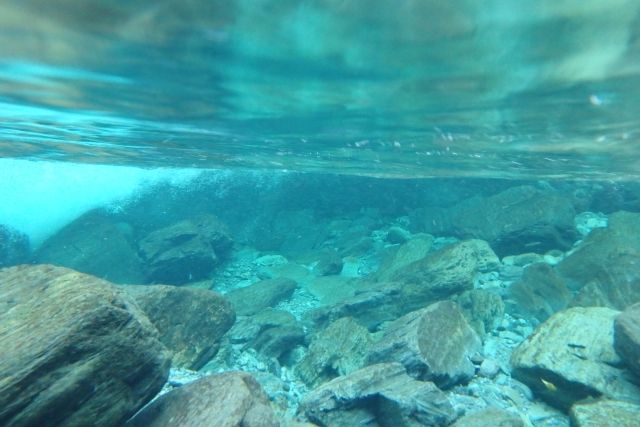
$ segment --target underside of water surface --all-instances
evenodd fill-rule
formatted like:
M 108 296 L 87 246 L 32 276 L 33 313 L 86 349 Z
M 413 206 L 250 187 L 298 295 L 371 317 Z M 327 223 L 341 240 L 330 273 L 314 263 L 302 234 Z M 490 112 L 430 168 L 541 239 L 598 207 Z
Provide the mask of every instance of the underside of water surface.
M 0 3 L 0 426 L 253 427 L 494 427 L 636 427 L 640 411 L 640 3 L 634 0 L 397 0 L 155 0 L 5 0 Z

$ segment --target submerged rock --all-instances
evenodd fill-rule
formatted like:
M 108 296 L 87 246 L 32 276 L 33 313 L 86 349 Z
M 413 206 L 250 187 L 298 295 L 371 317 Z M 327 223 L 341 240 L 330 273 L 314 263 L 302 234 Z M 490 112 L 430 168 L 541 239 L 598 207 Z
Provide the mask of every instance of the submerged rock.
M 524 271 L 521 279 L 512 285 L 509 289 L 510 295 L 517 303 L 516 309 L 525 315 L 535 317 L 538 321 L 542 322 L 556 312 L 566 308 L 572 299 L 573 295 L 563 279 L 558 275 L 552 267 L 545 263 L 538 263 L 527 266 Z
M 173 352 L 173 366 L 196 370 L 200 368 L 217 353 L 222 336 L 229 330 L 235 321 L 235 315 L 230 303 L 218 293 L 209 290 L 163 285 L 148 285 L 146 286 L 123 286 L 122 289 L 133 297 L 160 333 L 159 338 L 166 347 Z
M 501 297 L 495 293 L 481 289 L 474 289 L 469 291 L 465 291 L 454 299 L 471 327 L 476 331 L 481 338 L 496 328 L 504 316 L 505 307 Z
M 602 396 L 613 399 L 640 401 L 640 389 L 626 379 L 623 371 L 617 367 L 623 363 L 613 348 L 613 328 L 614 320 L 619 312 L 606 308 L 595 307 L 589 308 L 575 307 L 555 314 L 539 326 L 537 330 L 514 351 L 511 358 L 513 376 L 530 386 L 536 394 L 552 405 L 567 410 L 572 404 L 585 398 Z
M 277 278 L 273 279 L 266 279 L 245 287 L 232 290 L 225 295 L 231 302 L 235 309 L 238 315 L 251 315 L 257 313 L 266 308 L 273 307 L 280 301 L 290 298 L 297 287 L 297 283 L 291 279 L 283 278 Z
M 306 355 L 296 366 L 296 374 L 308 385 L 313 387 L 340 375 L 345 375 L 363 367 L 373 340 L 367 329 L 351 318 L 342 318 L 330 324 L 326 329 L 319 332 L 312 340 Z
M 450 301 L 442 301 L 420 310 L 412 312 L 390 323 L 383 332 L 382 338 L 372 346 L 369 358 L 370 363 L 398 361 L 404 365 L 408 374 L 417 379 L 434 381 L 440 387 L 449 387 L 458 383 L 467 381 L 475 374 L 475 368 L 470 359 L 474 355 L 482 351 L 481 342 L 474 330 L 469 326 L 456 304 Z
M 127 227 L 113 222 L 99 210 L 93 210 L 84 214 L 60 230 L 44 242 L 34 254 L 35 262 L 43 264 L 47 263 L 71 268 L 116 283 L 144 283 L 144 277 L 142 263 L 131 240 Z
M 0 271 L 0 377 L 0 425 L 33 426 L 82 425 L 105 426 L 120 425 L 154 396 L 162 387 L 168 377 L 170 361 L 169 353 L 157 338 L 157 331 L 132 299 L 111 283 L 69 269 L 47 265 L 11 267 Z
M 495 408 L 488 408 L 480 411 L 467 414 L 457 420 L 450 427 L 527 427 L 530 423 L 524 421 L 521 416 L 507 411 Z
M 28 236 L 8 226 L 0 224 L 0 268 L 16 265 L 28 262 L 30 253 L 30 246 Z
M 616 318 L 614 325 L 614 346 L 616 351 L 625 363 L 636 375 L 640 377 L 640 302 L 629 307 Z
M 199 280 L 207 277 L 220 262 L 228 257 L 233 244 L 232 240 L 226 227 L 213 215 L 204 214 L 194 218 L 183 220 L 172 225 L 155 231 L 151 233 L 139 242 L 140 253 L 146 263 L 148 282 L 163 283 L 177 285 Z
M 392 280 L 398 271 L 410 264 L 426 257 L 433 247 L 434 237 L 430 235 L 421 233 L 416 235 L 410 240 L 391 251 L 383 260 L 378 270 L 375 275 L 375 278 L 380 281 L 385 281 Z
M 241 372 L 229 372 L 205 377 L 164 394 L 147 406 L 126 424 L 127 427 L 196 427 L 209 426 L 232 427 L 278 427 L 279 424 L 269 404 L 268 398 L 256 380 L 249 374 Z
M 573 405 L 570 412 L 571 414 L 572 426 L 579 427 L 601 427 L 605 426 L 626 427 L 634 427 L 638 426 L 640 418 L 640 406 L 629 402 L 610 400 L 598 400 Z
M 463 238 L 476 238 L 488 241 L 498 255 L 503 256 L 533 251 L 539 253 L 552 249 L 568 250 L 578 236 L 574 224 L 575 210 L 570 199 L 555 191 L 541 190 L 531 186 L 520 186 L 511 188 L 490 197 L 472 197 L 450 208 L 422 210 L 414 214 L 414 223 L 420 230 L 437 235 L 451 235 Z
M 398 363 L 386 363 L 369 366 L 345 376 L 339 377 L 317 388 L 304 397 L 299 410 L 311 421 L 323 427 L 348 427 L 369 425 L 376 426 L 402 426 L 411 427 L 448 425 L 455 417 L 453 409 L 445 394 L 432 383 L 414 380 L 407 375 L 402 365 Z

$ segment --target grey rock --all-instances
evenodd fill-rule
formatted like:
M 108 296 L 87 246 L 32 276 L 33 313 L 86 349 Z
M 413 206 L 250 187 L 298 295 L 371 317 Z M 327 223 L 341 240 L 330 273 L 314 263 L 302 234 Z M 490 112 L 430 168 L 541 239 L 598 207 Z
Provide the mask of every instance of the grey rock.
M 450 426 L 455 427 L 527 427 L 528 423 L 526 424 L 521 416 L 507 411 L 495 408 L 489 408 L 476 412 L 466 414 Z
M 374 277 L 379 281 L 387 281 L 392 279 L 398 271 L 410 264 L 426 257 L 433 247 L 434 237 L 430 235 L 421 233 L 414 236 L 409 240 L 393 250 L 384 257 L 378 270 Z
M 148 285 L 146 286 L 123 286 L 122 289 L 133 297 L 160 333 L 159 338 L 166 347 L 173 352 L 173 365 L 179 367 L 195 370 L 199 369 L 217 353 L 222 337 L 231 327 L 235 321 L 235 314 L 229 302 L 219 294 L 210 290 L 162 285 Z
M 574 296 L 563 280 L 552 267 L 545 263 L 536 263 L 525 268 L 521 279 L 512 285 L 509 290 L 511 296 L 517 303 L 516 307 L 521 313 L 527 317 L 535 317 L 538 321 L 542 322 L 554 313 L 566 308 Z
M 503 317 L 505 308 L 501 297 L 495 293 L 480 289 L 472 289 L 474 290 L 466 291 L 453 299 L 458 305 L 467 320 L 480 337 L 484 337 L 485 334 L 495 329 L 499 324 Z
M 0 270 L 0 376 L 0 425 L 7 426 L 109 426 L 120 425 L 154 396 L 162 387 L 168 377 L 170 362 L 170 354 L 157 338 L 157 331 L 133 300 L 109 282 L 65 268 L 47 265 L 25 266 Z
M 364 366 L 369 349 L 374 340 L 366 329 L 351 318 L 342 318 L 330 324 L 326 329 L 319 332 L 312 340 L 306 355 L 296 366 L 296 374 L 311 388 L 335 377 L 348 374 Z
M 408 377 L 402 365 L 397 363 L 388 363 L 369 366 L 345 376 L 339 377 L 317 388 L 304 397 L 299 410 L 311 421 L 323 427 L 382 426 L 386 427 L 399 426 L 413 427 L 426 426 L 440 426 L 449 424 L 455 417 L 453 409 L 445 394 L 438 389 L 433 383 L 417 381 Z
M 394 244 L 401 244 L 406 242 L 411 239 L 411 233 L 407 230 L 401 227 L 397 226 L 393 226 L 388 229 L 386 236 L 386 239 L 389 243 Z
M 567 410 L 574 403 L 586 398 L 603 396 L 608 398 L 635 401 L 640 400 L 640 389 L 626 379 L 623 371 L 618 368 L 622 362 L 613 347 L 613 323 L 619 312 L 611 309 L 595 307 L 589 308 L 575 307 L 556 313 L 538 327 L 534 333 L 517 347 L 511 356 L 512 375 L 528 385 L 540 397 L 552 405 Z
M 334 275 L 340 273 L 343 267 L 343 261 L 337 251 L 328 249 L 324 249 L 318 253 L 319 258 L 316 263 L 313 269 L 314 273 L 319 276 Z
M 266 279 L 245 287 L 232 290 L 225 295 L 232 303 L 238 315 L 251 315 L 257 313 L 266 308 L 273 307 L 279 302 L 290 298 L 297 287 L 297 283 L 291 279 L 283 278 L 276 278 L 274 279 Z
M 279 424 L 269 404 L 268 398 L 256 380 L 249 374 L 241 372 L 230 372 L 208 376 L 174 390 L 161 396 L 146 407 L 127 423 L 126 427 L 200 427 L 205 426 L 228 427 L 278 427 Z
M 484 359 L 481 364 L 479 369 L 478 374 L 479 375 L 486 378 L 494 378 L 500 371 L 500 366 L 495 360 L 491 359 Z
M 30 253 L 30 245 L 28 236 L 8 226 L 0 224 L 0 268 L 21 264 L 28 262 Z
M 390 323 L 384 331 L 381 339 L 372 346 L 369 358 L 370 363 L 397 361 L 404 365 L 409 375 L 417 379 L 434 381 L 439 387 L 448 387 L 469 380 L 475 374 L 475 368 L 470 359 L 476 353 L 481 351 L 481 340 L 468 324 L 456 304 L 450 301 L 441 301 L 423 309 L 412 312 Z
M 614 348 L 618 354 L 625 363 L 636 375 L 640 376 L 640 302 L 629 307 L 624 311 L 615 319 L 614 328 Z
M 206 278 L 216 266 L 229 256 L 233 242 L 226 227 L 213 215 L 204 214 L 193 218 L 180 221 L 170 226 L 152 232 L 139 242 L 140 253 L 146 264 L 148 280 L 152 282 L 177 285 L 199 280 Z
M 569 249 L 578 236 L 574 226 L 575 210 L 570 199 L 557 192 L 546 190 L 541 190 L 531 186 L 520 186 L 511 188 L 490 197 L 472 197 L 450 208 L 424 210 L 422 216 L 421 230 L 436 235 L 451 235 L 463 238 L 478 238 L 488 241 L 493 249 L 501 256 L 510 255 L 533 251 L 543 253 L 550 249 Z
M 640 419 L 640 406 L 629 402 L 610 400 L 598 400 L 573 405 L 570 412 L 571 416 L 572 426 L 579 427 L 601 427 L 605 426 L 626 427 L 637 427 Z
M 305 338 L 304 330 L 292 314 L 281 310 L 266 309 L 252 316 L 240 319 L 233 327 L 229 333 L 231 342 L 237 344 L 244 344 L 246 348 L 253 348 L 262 354 L 268 357 L 274 357 L 278 359 L 290 352 L 294 347 L 303 343 Z
M 44 242 L 34 254 L 34 258 L 37 263 L 63 266 L 113 282 L 122 284 L 129 283 L 136 284 L 145 282 L 141 260 L 136 251 L 126 227 L 115 223 L 99 210 L 94 210 L 84 214 L 60 230 Z

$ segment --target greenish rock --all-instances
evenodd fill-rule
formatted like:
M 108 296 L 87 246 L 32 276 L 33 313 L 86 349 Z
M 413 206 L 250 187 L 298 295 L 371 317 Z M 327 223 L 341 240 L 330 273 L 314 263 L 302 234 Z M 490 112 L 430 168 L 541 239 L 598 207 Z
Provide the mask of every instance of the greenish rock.
M 159 397 L 126 423 L 125 427 L 201 427 L 205 426 L 236 427 L 279 427 L 279 423 L 271 407 L 267 396 L 259 384 L 250 374 L 242 372 L 228 372 L 209 376 L 175 389 Z
M 601 427 L 605 426 L 626 427 L 637 427 L 640 419 L 640 406 L 629 402 L 610 400 L 597 400 L 593 401 L 581 403 L 573 405 L 570 411 L 572 426 L 579 427 Z
M 607 227 L 593 230 L 572 253 L 556 266 L 557 270 L 567 281 L 568 286 L 575 291 L 581 291 L 572 305 L 587 306 L 605 306 L 621 310 L 634 303 L 640 301 L 640 213 L 634 213 L 621 211 L 610 215 Z
M 465 292 L 452 299 L 457 303 L 460 310 L 461 310 L 469 324 L 476 332 L 480 337 L 484 337 L 487 333 L 495 329 L 503 318 L 505 308 L 501 297 L 493 292 L 481 289 L 475 289 Z
M 418 226 L 423 231 L 437 235 L 451 235 L 463 238 L 476 238 L 488 241 L 497 254 L 504 256 L 534 251 L 540 253 L 553 249 L 568 250 L 579 236 L 574 225 L 575 210 L 570 199 L 557 192 L 539 189 L 532 186 L 516 186 L 489 197 L 472 197 L 450 208 L 425 209 L 422 213 Z
M 327 328 L 320 331 L 312 340 L 306 355 L 296 366 L 296 373 L 306 384 L 312 388 L 335 377 L 348 374 L 364 366 L 367 358 L 368 352 L 373 340 L 370 334 L 366 329 L 351 318 L 342 318 L 330 324 Z
M 269 307 L 274 307 L 278 303 L 291 297 L 297 287 L 297 283 L 291 279 L 283 278 L 274 278 L 260 281 L 251 285 L 229 291 L 225 296 L 232 304 L 235 310 L 238 315 L 251 315 Z
M 268 357 L 273 357 L 277 359 L 287 355 L 294 347 L 303 343 L 305 338 L 304 330 L 294 316 L 287 312 L 280 310 L 266 309 L 254 315 L 239 319 L 229 332 L 229 336 L 232 343 L 237 344 L 244 344 L 244 348 L 253 348 L 262 354 Z
M 566 411 L 576 402 L 588 398 L 601 396 L 617 400 L 640 401 L 640 389 L 627 380 L 620 366 L 622 361 L 614 349 L 614 320 L 619 312 L 608 308 L 596 307 L 585 308 L 575 307 L 554 314 L 537 328 L 535 332 L 515 349 L 511 356 L 512 375 L 529 386 L 534 393 L 550 404 Z
M 545 262 L 544 256 L 536 253 L 529 252 L 524 254 L 505 256 L 502 260 L 502 265 L 511 265 L 520 267 L 524 267 L 533 264 L 538 263 Z
M 516 309 L 527 317 L 535 317 L 539 322 L 543 322 L 554 313 L 566 308 L 573 298 L 573 294 L 567 286 L 563 278 L 557 274 L 554 268 L 545 263 L 536 263 L 526 267 L 520 280 L 514 283 L 509 289 L 509 294 L 516 302 Z
M 379 281 L 387 281 L 392 279 L 398 271 L 410 264 L 426 257 L 433 247 L 434 237 L 430 235 L 421 233 L 416 235 L 405 243 L 396 248 L 383 259 L 379 268 L 374 277 Z
M 158 339 L 158 332 L 132 298 L 109 282 L 65 268 L 48 265 L 25 265 L 0 270 L 0 426 L 120 426 L 158 393 L 168 377 L 171 355 Z
M 448 425 L 456 416 L 451 404 L 444 393 L 437 388 L 433 383 L 414 380 L 407 375 L 402 365 L 398 363 L 386 363 L 369 366 L 345 376 L 338 377 L 308 393 L 301 402 L 299 411 L 311 421 L 323 427 L 384 426 L 394 426 L 415 427 Z
M 528 427 L 530 422 L 525 422 L 521 416 L 507 411 L 495 408 L 488 408 L 483 410 L 466 414 L 457 420 L 450 427 Z
M 28 236 L 6 225 L 0 224 L 0 268 L 26 263 L 29 261 L 30 251 L 30 245 Z
M 470 358 L 482 351 L 481 341 L 475 332 L 469 325 L 455 303 L 451 301 L 440 301 L 423 309 L 412 312 L 392 322 L 385 328 L 379 341 L 372 345 L 369 357 L 369 363 L 400 361 L 405 367 L 409 375 L 417 379 L 434 381 L 442 389 L 467 381 L 475 375 L 475 368 Z
M 411 239 L 411 233 L 407 230 L 401 227 L 397 226 L 393 226 L 388 229 L 386 236 L 386 241 L 392 244 L 402 244 L 406 242 Z
M 200 280 L 208 277 L 216 266 L 228 257 L 233 245 L 233 241 L 226 226 L 219 221 L 215 216 L 208 214 L 204 214 L 180 221 L 167 227 L 154 231 L 138 242 L 139 251 L 146 265 L 147 277 L 148 282 L 177 285 Z
M 316 278 L 311 281 L 305 288 L 323 304 L 335 304 L 348 299 L 356 294 L 363 282 L 357 278 L 334 275 Z
M 615 320 L 614 327 L 614 347 L 616 351 L 628 368 L 640 378 L 640 303 L 637 303 L 625 309 Z
M 172 362 L 174 366 L 194 370 L 198 370 L 217 353 L 222 338 L 235 322 L 235 314 L 231 305 L 224 297 L 217 293 L 209 290 L 163 285 L 149 285 L 145 286 L 122 286 L 123 290 L 132 296 L 160 333 L 159 339 L 173 354 Z
M 51 264 L 66 267 L 116 283 L 124 284 L 128 283 L 135 284 L 145 283 L 145 279 L 142 262 L 139 257 L 126 228 L 112 222 L 105 214 L 98 210 L 93 210 L 84 214 L 47 239 L 37 250 L 34 255 L 35 262 L 41 264 Z
M 335 275 L 340 273 L 342 269 L 343 265 L 343 261 L 341 257 L 336 250 L 328 249 L 323 249 L 317 253 L 317 259 L 313 268 L 314 273 L 319 276 Z

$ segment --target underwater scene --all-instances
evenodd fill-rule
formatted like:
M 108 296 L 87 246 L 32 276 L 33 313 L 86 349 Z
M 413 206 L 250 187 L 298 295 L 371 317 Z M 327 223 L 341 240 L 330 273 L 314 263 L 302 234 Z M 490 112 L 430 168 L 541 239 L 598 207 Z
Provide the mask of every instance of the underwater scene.
M 640 2 L 633 0 L 397 0 L 56 0 L 5 0 L 0 3 L 0 426 L 253 427 L 634 427 L 640 425 Z

